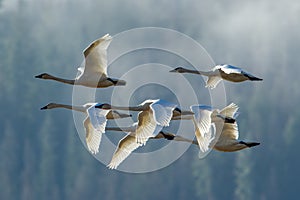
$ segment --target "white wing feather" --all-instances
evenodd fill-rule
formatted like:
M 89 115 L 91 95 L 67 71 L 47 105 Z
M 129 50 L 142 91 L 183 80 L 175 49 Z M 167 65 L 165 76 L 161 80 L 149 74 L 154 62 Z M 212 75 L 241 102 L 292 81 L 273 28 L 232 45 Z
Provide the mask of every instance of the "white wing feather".
M 130 133 L 127 135 L 119 141 L 117 149 L 116 149 L 110 162 L 107 167 L 111 169 L 115 169 L 135 150 L 139 147 L 143 145 L 141 144 L 136 142 L 136 140 L 132 133 Z
M 109 110 L 107 110 L 95 108 L 95 106 L 92 106 L 87 109 L 87 113 L 90 119 L 91 123 L 93 127 L 93 128 L 102 133 L 106 132 L 105 131 L 105 128 L 107 121 L 106 115 L 111 111 Z
M 238 114 L 238 110 L 239 108 L 236 104 L 232 103 L 231 103 L 220 111 L 220 114 L 225 116 L 227 117 L 236 118 Z
M 169 126 L 169 124 L 171 120 L 173 114 L 173 110 L 178 106 L 175 104 L 173 104 L 163 100 L 157 100 L 151 104 L 150 107 L 152 109 L 153 113 L 154 119 L 158 125 L 165 126 Z
M 221 77 L 217 76 L 209 76 L 207 80 L 205 88 L 206 87 L 207 87 L 211 89 L 215 88 L 222 79 Z
M 219 65 L 218 69 L 222 70 L 224 73 L 229 74 L 233 73 L 240 74 L 242 73 L 242 69 L 231 65 Z
M 102 137 L 102 133 L 93 128 L 92 123 L 91 125 L 90 119 L 88 116 L 84 121 L 84 125 L 86 132 L 86 143 L 89 151 L 93 154 L 95 154 L 99 152 L 99 147 Z
M 191 106 L 192 113 L 193 111 L 194 113 L 193 121 L 195 128 L 195 133 L 198 144 L 201 152 L 206 152 L 209 150 L 209 146 L 214 137 L 211 131 L 212 124 L 211 123 L 211 117 L 212 109 L 210 106 L 200 105 L 193 105 L 195 106 Z
M 194 105 L 190 107 L 191 111 L 194 113 L 194 119 L 201 133 L 206 133 L 210 130 L 211 126 L 211 120 L 212 108 L 211 106 L 201 105 Z
M 102 137 L 102 135 L 105 131 L 105 127 L 107 122 L 106 116 L 109 111 L 110 110 L 105 110 L 97 109 L 94 107 L 95 103 L 94 105 L 88 108 L 87 111 L 88 116 L 87 117 L 84 121 L 84 126 L 86 130 L 86 141 L 88 149 L 91 153 L 95 154 L 99 152 L 99 148 Z
M 141 144 L 144 145 L 145 145 L 149 138 L 150 138 L 151 136 L 152 138 L 157 126 L 155 119 L 154 121 L 153 113 L 150 109 L 149 111 L 143 111 L 138 114 L 138 125 L 136 131 L 136 142 Z
M 103 76 L 107 77 L 107 49 L 109 45 L 112 40 L 112 37 L 108 34 L 107 34 L 102 37 L 96 40 L 89 45 L 83 52 L 83 53 L 85 57 L 85 62 L 84 66 L 79 67 L 78 70 L 80 73 L 77 78 L 78 79 L 82 76 L 93 76 L 98 75 L 99 79 Z
M 222 128 L 222 131 L 220 136 L 219 137 L 218 141 L 235 140 L 237 140 L 239 136 L 238 126 L 236 122 L 234 123 L 223 123 L 219 121 L 217 122 L 215 122 L 216 128 L 218 128 L 218 129 Z

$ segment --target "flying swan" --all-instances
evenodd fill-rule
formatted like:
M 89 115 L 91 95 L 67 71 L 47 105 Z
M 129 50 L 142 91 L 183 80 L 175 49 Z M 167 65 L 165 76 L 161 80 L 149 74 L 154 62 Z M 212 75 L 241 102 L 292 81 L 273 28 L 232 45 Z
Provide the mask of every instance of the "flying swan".
M 191 107 L 194 113 L 194 120 L 196 132 L 196 136 L 200 151 L 205 152 L 212 148 L 219 151 L 228 152 L 238 151 L 243 149 L 248 148 L 259 145 L 261 143 L 253 142 L 246 142 L 238 140 L 239 134 L 238 127 L 237 123 L 235 119 L 238 115 L 238 105 L 232 103 L 220 111 L 204 105 L 196 106 Z M 215 128 L 215 133 L 220 133 L 220 137 L 217 137 L 211 133 L 211 125 L 214 124 Z
M 187 69 L 182 67 L 178 67 L 170 71 L 170 72 L 183 73 L 189 73 L 202 75 L 208 77 L 206 84 L 206 88 L 207 87 L 212 89 L 216 87 L 219 82 L 223 79 L 232 82 L 242 82 L 247 80 L 254 81 L 262 81 L 263 79 L 255 77 L 249 73 L 246 72 L 240 68 L 231 65 L 225 64 L 223 65 L 219 65 L 215 66 L 212 70 L 208 71 L 200 71 Z
M 83 51 L 84 57 L 84 65 L 78 68 L 79 73 L 74 80 L 65 79 L 53 76 L 49 74 L 45 73 L 35 76 L 35 78 L 46 79 L 54 80 L 60 82 L 73 85 L 80 85 L 88 87 L 97 88 L 103 88 L 113 86 L 125 85 L 126 81 L 108 77 L 107 72 L 107 49 L 109 45 L 112 40 L 112 38 L 108 33 L 102 37 L 98 39 L 93 42 Z
M 58 108 L 63 108 L 77 111 L 82 112 L 87 114 L 87 116 L 84 121 L 83 123 L 86 131 L 86 143 L 89 151 L 93 154 L 95 154 L 99 152 L 99 146 L 101 141 L 102 135 L 105 131 L 105 127 L 106 125 L 107 119 L 113 119 L 131 117 L 131 115 L 120 113 L 116 111 L 107 110 L 99 109 L 95 109 L 95 106 L 99 105 L 99 103 L 89 103 L 79 106 L 74 106 L 62 104 L 53 103 L 49 103 L 49 104 L 41 108 L 41 110 L 51 109 Z

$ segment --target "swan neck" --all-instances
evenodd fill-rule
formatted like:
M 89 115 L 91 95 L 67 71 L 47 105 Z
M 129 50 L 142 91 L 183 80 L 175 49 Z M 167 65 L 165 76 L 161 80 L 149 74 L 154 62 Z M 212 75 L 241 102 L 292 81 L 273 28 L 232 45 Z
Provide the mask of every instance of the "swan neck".
M 186 74 L 187 73 L 198 74 L 207 76 L 211 74 L 208 72 L 195 70 L 185 69 Z
M 111 109 L 114 110 L 122 110 L 137 111 L 142 111 L 143 109 L 143 107 L 141 106 L 131 106 L 127 107 L 115 106 L 111 106 Z
M 65 108 L 66 109 L 73 110 L 81 112 L 85 112 L 85 108 L 82 106 L 74 106 L 62 104 L 56 104 L 52 107 L 55 108 Z
M 106 127 L 105 130 L 108 131 L 114 131 L 129 132 L 133 132 L 134 131 L 134 127 Z
M 75 84 L 75 80 L 71 80 L 62 78 L 56 77 L 52 75 L 49 75 L 48 73 L 48 77 L 45 79 L 49 79 L 64 83 L 68 84 L 73 85 Z

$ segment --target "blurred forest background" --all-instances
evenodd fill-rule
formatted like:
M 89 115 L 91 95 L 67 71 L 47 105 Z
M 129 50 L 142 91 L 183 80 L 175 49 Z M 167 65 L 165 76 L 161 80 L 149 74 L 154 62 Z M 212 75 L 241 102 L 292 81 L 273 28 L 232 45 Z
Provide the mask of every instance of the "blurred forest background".
M 0 199 L 161 199 L 260 199 L 295 199 L 299 196 L 300 178 L 299 146 L 300 110 L 295 107 L 300 97 L 299 81 L 300 67 L 299 53 L 300 49 L 300 2 L 296 0 L 283 1 L 259 0 L 248 1 L 230 0 L 201 1 L 193 0 L 130 1 L 52 0 L 0 0 L 0 101 L 1 105 L 0 120 Z M 64 110 L 41 112 L 39 108 L 51 101 L 56 102 L 71 103 L 72 87 L 55 82 L 36 80 L 33 76 L 45 71 L 63 77 L 76 77 L 76 68 L 82 61 L 81 51 L 92 41 L 106 33 L 113 35 L 132 28 L 146 26 L 155 26 L 173 29 L 188 35 L 203 45 L 217 63 L 228 63 L 242 67 L 265 80 L 258 84 L 247 83 L 239 84 L 225 83 L 228 102 L 236 102 L 241 108 L 241 114 L 239 118 L 241 139 L 259 141 L 261 146 L 234 153 L 211 152 L 205 159 L 199 160 L 197 156 L 197 148 L 193 146 L 178 160 L 171 165 L 161 170 L 144 174 L 130 174 L 109 170 L 90 155 L 81 143 L 75 128 L 71 112 Z

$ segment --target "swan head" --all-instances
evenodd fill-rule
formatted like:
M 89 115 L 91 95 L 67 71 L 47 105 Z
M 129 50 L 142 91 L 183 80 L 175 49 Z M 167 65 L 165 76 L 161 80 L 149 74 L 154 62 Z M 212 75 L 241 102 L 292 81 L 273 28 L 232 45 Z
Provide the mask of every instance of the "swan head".
M 39 109 L 42 110 L 43 110 L 55 108 L 57 107 L 57 104 L 53 103 L 50 103 L 45 106 Z
M 185 68 L 182 67 L 178 67 L 174 69 L 169 71 L 170 72 L 182 73 L 186 72 Z
M 36 74 L 35 78 L 46 79 L 50 79 L 52 76 L 46 73 L 41 73 L 43 74 L 37 75 Z
M 113 107 L 109 104 L 105 103 L 101 104 L 99 104 L 95 105 L 95 108 L 103 109 L 108 110 L 112 108 Z

